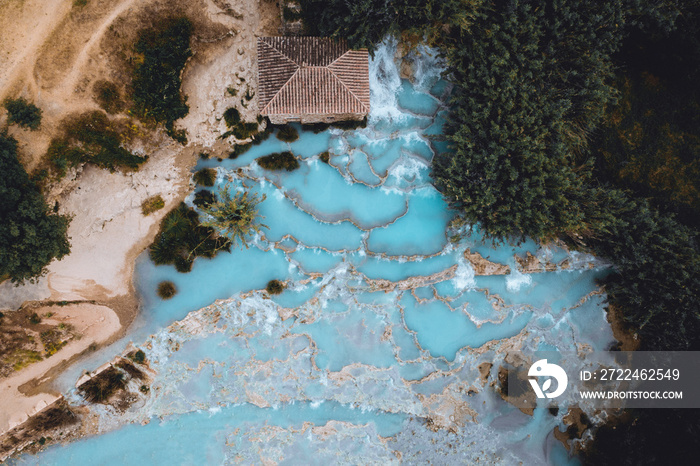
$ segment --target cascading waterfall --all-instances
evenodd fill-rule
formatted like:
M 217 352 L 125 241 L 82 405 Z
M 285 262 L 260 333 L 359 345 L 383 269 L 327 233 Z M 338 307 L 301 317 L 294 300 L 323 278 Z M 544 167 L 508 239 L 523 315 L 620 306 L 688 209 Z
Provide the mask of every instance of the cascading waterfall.
M 259 207 L 268 226 L 248 249 L 240 248 L 211 260 L 198 259 L 191 274 L 179 274 L 171 267 L 156 267 L 144 256 L 139 260 L 137 285 L 143 297 L 142 324 L 127 337 L 145 351 L 153 374 L 150 392 L 123 413 L 105 406 L 94 409 L 104 433 L 63 447 L 52 447 L 37 457 L 22 456 L 19 463 L 88 461 L 104 463 L 188 461 L 227 462 L 288 461 L 298 463 L 431 461 L 464 463 L 537 464 L 566 462 L 566 451 L 551 435 L 566 411 L 553 416 L 539 406 L 530 417 L 502 400 L 490 386 L 508 349 L 571 348 L 580 345 L 602 350 L 613 340 L 595 280 L 605 272 L 605 265 L 593 257 L 526 242 L 519 246 L 489 246 L 475 227 L 448 227 L 454 214 L 430 183 L 429 163 L 436 152 L 445 148 L 437 142 L 445 112 L 441 61 L 425 47 L 412 54 L 415 85 L 401 80 L 395 59 L 396 41 L 387 40 L 376 52 L 370 66 L 372 109 L 367 128 L 350 131 L 331 130 L 318 134 L 302 131 L 299 141 L 289 144 L 271 138 L 231 161 L 201 161 L 198 168 L 218 166 L 219 182 L 267 195 Z M 255 158 L 279 150 L 293 150 L 302 166 L 294 172 L 267 172 L 254 163 Z M 478 274 L 466 251 L 511 270 L 509 275 Z M 519 269 L 514 257 L 529 253 L 553 265 L 538 274 Z M 175 282 L 180 294 L 168 302 L 155 297 L 156 284 L 165 279 Z M 280 296 L 270 297 L 262 289 L 271 278 L 285 281 L 288 287 Z M 478 368 L 481 363 L 493 363 L 488 381 L 484 381 Z M 319 161 L 318 153 L 331 150 L 330 164 Z M 68 396 L 75 404 L 81 399 L 73 390 Z

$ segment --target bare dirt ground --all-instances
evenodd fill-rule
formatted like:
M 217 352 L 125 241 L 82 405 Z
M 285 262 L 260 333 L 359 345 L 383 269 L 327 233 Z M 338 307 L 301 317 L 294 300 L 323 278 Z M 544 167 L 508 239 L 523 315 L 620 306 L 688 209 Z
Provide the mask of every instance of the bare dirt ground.
M 8 283 L 0 284 L 0 307 L 6 315 L 31 300 L 78 300 L 95 302 L 79 307 L 88 311 L 69 314 L 70 308 L 61 311 L 66 324 L 90 330 L 82 340 L 69 342 L 51 357 L 32 364 L 0 380 L 0 433 L 55 399 L 57 395 L 44 390 L 57 370 L 93 344 L 106 344 L 123 335 L 138 310 L 138 302 L 132 283 L 135 258 L 151 243 L 162 217 L 191 191 L 191 171 L 199 152 L 204 150 L 216 157 L 226 157 L 231 146 L 218 138 L 226 129 L 221 117 L 226 108 L 237 106 L 245 120 L 252 121 L 257 115 L 257 99 L 243 100 L 242 96 L 256 93 L 255 53 L 257 36 L 276 35 L 280 24 L 278 6 L 274 0 L 86 0 L 6 0 L 0 3 L 0 100 L 22 96 L 39 106 L 43 113 L 41 128 L 34 132 L 11 126 L 7 132 L 19 141 L 20 159 L 29 173 L 41 166 L 50 141 L 58 134 L 62 120 L 71 114 L 100 109 L 93 97 L 93 84 L 98 80 L 109 80 L 125 91 L 129 83 L 128 66 L 134 55 L 132 47 L 139 30 L 165 15 L 186 15 L 194 24 L 193 55 L 183 73 L 183 93 L 187 96 L 190 114 L 175 126 L 186 130 L 189 142 L 185 147 L 169 139 L 161 129 L 151 129 L 128 149 L 150 157 L 137 172 L 110 172 L 91 167 L 75 171 L 48 190 L 49 202 L 59 201 L 60 212 L 71 216 L 71 255 L 50 265 L 47 276 L 34 284 L 14 288 Z M 165 208 L 145 217 L 140 210 L 145 198 L 158 194 L 165 200 Z M 6 126 L 5 110 L 0 108 L 0 127 Z

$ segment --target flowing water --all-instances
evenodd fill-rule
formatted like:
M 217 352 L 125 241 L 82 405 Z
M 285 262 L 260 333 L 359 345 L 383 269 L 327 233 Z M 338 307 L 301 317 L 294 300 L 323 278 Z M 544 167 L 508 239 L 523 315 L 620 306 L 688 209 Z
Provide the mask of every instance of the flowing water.
M 272 137 L 232 161 L 201 161 L 199 167 L 217 167 L 220 183 L 266 195 L 259 208 L 267 226 L 248 249 L 239 247 L 212 260 L 198 259 L 190 274 L 179 274 L 170 266 L 155 267 L 144 253 L 137 265 L 137 286 L 143 301 L 142 314 L 127 339 L 93 357 L 94 369 L 130 341 L 144 350 L 155 373 L 150 392 L 124 413 L 96 406 L 103 434 L 18 459 L 16 463 L 69 464 L 187 464 L 272 461 L 287 464 L 434 462 L 441 463 L 564 464 L 570 461 L 564 448 L 552 435 L 566 410 L 554 416 L 541 406 L 528 416 L 502 400 L 490 386 L 508 349 L 605 349 L 613 340 L 595 281 L 606 273 L 606 266 L 592 257 L 534 243 L 496 247 L 484 241 L 477 227 L 448 227 L 455 214 L 431 184 L 429 163 L 436 152 L 447 150 L 441 135 L 447 109 L 443 100 L 450 86 L 440 78 L 440 61 L 424 48 L 415 53 L 415 82 L 401 81 L 394 59 L 395 46 L 387 42 L 377 52 L 370 66 L 372 111 L 366 128 L 348 131 L 300 132 L 300 139 L 288 145 Z M 294 172 L 266 172 L 254 162 L 258 156 L 291 149 L 302 165 Z M 478 275 L 465 254 L 467 250 L 511 268 L 509 275 Z M 529 253 L 550 265 L 548 272 L 523 273 L 514 258 Z M 172 300 L 162 301 L 154 294 L 158 282 L 171 279 L 180 291 Z M 287 282 L 284 293 L 270 297 L 262 290 L 271 278 Z M 63 376 L 68 399 L 81 401 L 71 387 L 83 366 Z M 483 362 L 493 363 L 487 383 L 482 380 L 478 367 Z M 320 161 L 318 154 L 330 150 L 330 164 Z

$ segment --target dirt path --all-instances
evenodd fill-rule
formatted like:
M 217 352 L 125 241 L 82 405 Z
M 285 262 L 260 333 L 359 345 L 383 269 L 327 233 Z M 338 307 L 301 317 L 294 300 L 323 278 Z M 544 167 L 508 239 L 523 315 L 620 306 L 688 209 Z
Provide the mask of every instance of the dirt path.
M 32 73 L 38 52 L 56 27 L 61 23 L 72 8 L 73 0 L 26 0 L 22 2 L 14 1 L 8 1 L 0 9 L 0 41 L 4 53 L 0 55 L 0 100 L 4 99 L 11 90 L 14 83 L 21 79 L 34 84 Z
M 135 4 L 135 0 L 122 0 L 97 28 L 89 39 L 82 48 L 70 67 L 70 71 L 58 86 L 52 92 L 52 94 L 59 95 L 70 95 L 74 90 L 83 72 L 93 50 L 95 46 L 99 44 L 106 31 L 119 16 Z

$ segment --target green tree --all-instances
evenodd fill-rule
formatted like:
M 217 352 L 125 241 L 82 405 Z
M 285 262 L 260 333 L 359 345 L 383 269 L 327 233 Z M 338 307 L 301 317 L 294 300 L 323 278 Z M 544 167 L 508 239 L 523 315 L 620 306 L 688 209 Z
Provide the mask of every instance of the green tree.
M 446 41 L 446 50 L 451 76 L 456 88 L 451 100 L 451 111 L 446 131 L 453 151 L 436 156 L 433 165 L 434 184 L 474 223 L 480 223 L 488 235 L 501 239 L 528 236 L 541 240 L 592 228 L 586 223 L 584 184 L 590 172 L 584 153 L 588 134 L 603 115 L 604 106 L 613 98 L 614 91 L 608 84 L 610 73 L 609 52 L 616 48 L 614 36 L 617 27 L 609 25 L 621 14 L 615 4 L 595 5 L 600 14 L 592 12 L 595 8 L 563 1 L 529 2 L 513 0 L 493 3 L 480 9 L 473 25 L 468 31 L 455 31 Z
M 42 115 L 42 111 L 35 105 L 21 97 L 16 99 L 8 99 L 4 101 L 4 106 L 8 112 L 8 124 L 16 124 L 22 127 L 28 128 L 32 130 L 37 130 L 40 126 Z
M 192 32 L 192 24 L 186 17 L 164 19 L 150 28 L 142 30 L 134 49 L 140 57 L 134 70 L 132 81 L 132 94 L 135 114 L 144 119 L 152 119 L 157 122 L 163 122 L 170 135 L 179 139 L 185 137 L 174 131 L 174 121 L 188 114 L 189 108 L 181 94 L 181 73 L 187 61 L 192 54 L 190 43 Z
M 18 283 L 38 277 L 45 271 L 45 267 L 55 258 L 61 258 L 70 252 L 70 248 L 67 236 L 68 218 L 51 212 L 37 186 L 31 180 L 17 158 L 17 142 L 5 134 L 0 134 L 0 277 L 11 278 L 13 282 Z
M 263 201 L 266 197 L 259 197 L 246 191 L 232 195 L 230 185 L 226 185 L 219 190 L 217 200 L 202 208 L 205 218 L 202 225 L 212 228 L 231 240 L 234 245 L 239 242 L 246 247 L 250 240 L 250 236 L 260 232 L 261 228 L 267 226 L 259 222 L 260 216 L 258 210 L 258 204 Z

